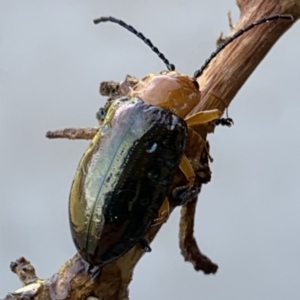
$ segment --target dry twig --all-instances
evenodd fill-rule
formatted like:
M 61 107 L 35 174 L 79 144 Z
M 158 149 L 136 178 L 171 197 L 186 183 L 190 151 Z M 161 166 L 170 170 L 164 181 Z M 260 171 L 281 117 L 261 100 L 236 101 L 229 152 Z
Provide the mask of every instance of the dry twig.
M 140 248 L 135 247 L 126 254 L 114 262 L 105 266 L 97 283 L 84 273 L 84 267 L 80 258 L 76 255 L 62 266 L 57 273 L 47 280 L 38 280 L 35 275 L 33 267 L 24 259 L 20 259 L 12 264 L 12 270 L 17 273 L 26 289 L 7 295 L 6 299 L 31 299 L 38 300 L 59 299 L 64 300 L 71 299 L 75 300 L 85 299 L 89 296 L 95 296 L 104 300 L 121 299 L 128 299 L 128 286 L 131 281 L 134 268 L 142 255 Z M 271 48 L 284 32 L 289 29 L 293 22 L 278 21 L 260 26 L 248 32 L 219 54 L 199 80 L 202 96 L 201 101 L 190 114 L 200 111 L 217 108 L 223 112 L 229 105 L 235 95 Z M 235 31 L 264 16 L 269 16 L 275 14 L 291 14 L 296 22 L 300 15 L 300 0 L 237 0 L 241 13 L 239 21 L 234 26 Z M 182 214 L 180 236 L 181 249 L 185 259 L 192 262 L 196 270 L 200 269 L 207 270 L 207 266 L 211 266 L 210 272 L 216 271 L 216 266 L 203 256 L 198 248 L 193 236 L 193 224 L 196 200 L 182 208 Z M 146 237 L 151 242 L 163 224 L 151 227 Z M 202 127 L 199 131 L 205 139 L 209 128 Z M 199 155 L 200 160 L 205 150 L 205 144 Z M 171 200 L 170 211 L 174 208 Z

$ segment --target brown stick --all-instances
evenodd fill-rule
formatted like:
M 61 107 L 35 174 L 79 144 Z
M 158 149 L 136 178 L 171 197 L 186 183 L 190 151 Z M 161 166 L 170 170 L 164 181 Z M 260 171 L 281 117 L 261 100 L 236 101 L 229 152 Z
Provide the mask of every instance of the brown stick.
M 230 46 L 221 52 L 199 80 L 202 94 L 201 101 L 190 114 L 198 111 L 217 108 L 224 111 L 243 84 L 275 43 L 292 24 L 284 21 L 277 21 L 255 28 L 237 40 Z M 97 282 L 84 273 L 84 264 L 77 254 L 62 266 L 59 271 L 50 278 L 44 281 L 37 280 L 30 285 L 26 285 L 27 290 L 21 290 L 7 296 L 6 299 L 20 299 L 49 300 L 54 298 L 63 300 L 70 299 L 76 300 L 85 299 L 91 294 L 105 300 L 128 299 L 128 286 L 131 281 L 134 268 L 142 255 L 140 247 L 134 247 L 125 255 L 116 261 L 104 267 Z M 234 27 L 236 30 L 264 16 L 275 14 L 292 14 L 296 21 L 300 15 L 300 0 L 237 0 L 241 12 L 240 19 Z M 28 279 L 32 278 L 32 266 L 28 263 L 23 268 L 24 260 L 18 260 L 14 265 L 14 270 L 22 270 L 17 272 L 18 275 L 22 274 L 21 281 L 28 284 Z M 147 234 L 148 241 L 152 241 L 162 225 L 152 226 Z M 185 208 L 185 214 L 194 215 L 194 208 L 190 205 Z
M 218 108 L 222 113 L 227 108 L 236 94 L 281 35 L 292 25 L 292 23 L 279 21 L 263 25 L 253 29 L 236 40 L 219 54 L 205 71 L 198 81 L 200 85 L 201 95 L 201 102 L 188 114 L 191 115 L 202 110 Z M 218 267 L 208 258 L 202 254 L 194 237 L 193 226 L 197 199 L 195 199 L 181 209 L 181 214 L 179 240 L 182 255 L 184 256 L 185 260 L 191 262 L 196 270 L 201 270 L 205 273 L 215 273 Z M 241 11 L 239 22 L 233 26 L 229 17 L 229 26 L 233 30 L 232 34 L 242 28 L 265 16 L 269 16 L 277 14 L 288 13 L 292 14 L 295 20 L 299 18 L 300 8 L 300 1 L 288 1 L 238 0 L 238 5 Z M 211 132 L 213 128 L 207 128 L 203 132 Z
M 219 54 L 202 75 L 198 81 L 200 85 L 201 95 L 201 102 L 191 111 L 189 115 L 193 115 L 197 111 L 217 108 L 223 112 L 229 105 L 237 93 L 258 65 L 263 59 L 283 33 L 291 27 L 293 22 L 277 21 L 279 22 L 272 22 L 259 26 L 248 32 L 236 40 Z M 291 14 L 294 18 L 294 22 L 298 19 L 300 12 L 300 0 L 294 0 L 269 1 L 259 0 L 237 0 L 237 4 L 240 10 L 240 19 L 234 26 L 234 30 L 236 31 L 257 20 L 265 16 L 269 16 L 277 14 Z
M 67 129 L 53 131 L 49 131 L 46 133 L 46 137 L 50 139 L 54 139 L 63 138 L 74 140 L 81 139 L 89 140 L 93 138 L 97 132 L 99 128 L 65 128 Z
M 196 240 L 194 236 L 194 223 L 197 199 L 192 199 L 194 200 L 189 201 L 186 205 L 182 207 L 181 211 L 180 230 L 179 236 L 181 252 L 186 261 L 188 261 L 192 263 L 196 271 L 202 270 L 206 274 L 213 274 L 217 272 L 218 266 L 210 260 L 207 256 L 202 253 L 197 244 Z

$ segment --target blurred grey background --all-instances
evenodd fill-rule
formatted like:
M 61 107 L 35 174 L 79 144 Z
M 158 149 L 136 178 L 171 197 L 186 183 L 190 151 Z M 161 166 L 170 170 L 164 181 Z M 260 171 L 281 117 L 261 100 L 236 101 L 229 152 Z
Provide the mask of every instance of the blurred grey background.
M 18 279 L 9 269 L 10 262 L 23 255 L 36 267 L 37 275 L 44 278 L 51 276 L 69 258 L 76 252 L 69 231 L 67 206 L 69 189 L 78 163 L 88 143 L 84 141 L 50 140 L 45 139 L 45 131 L 67 127 L 96 126 L 95 113 L 105 100 L 98 95 L 99 82 L 106 80 L 122 80 L 127 73 L 140 77 L 150 72 L 158 72 L 166 68 L 155 54 L 137 38 L 115 24 L 93 25 L 92 20 L 100 16 L 113 15 L 133 25 L 151 39 L 181 72 L 192 75 L 215 48 L 215 41 L 221 31 L 228 33 L 227 10 L 232 11 L 234 21 L 238 19 L 239 12 L 233 0 L 201 0 L 104 1 L 48 0 L 40 1 L 2 0 L 0 11 L 1 60 L 0 65 L 1 98 L 0 107 L 0 130 L 1 134 L 0 165 L 1 196 L 0 203 L 0 297 L 20 287 Z M 145 255 L 136 268 L 130 291 L 131 299 L 256 299 L 300 299 L 300 293 L 300 183 L 299 179 L 300 161 L 300 97 L 299 22 L 282 37 L 235 98 L 229 110 L 235 124 L 232 128 L 220 128 L 210 137 L 211 153 L 214 158 L 212 182 L 203 189 L 197 210 L 196 236 L 203 252 L 220 265 L 216 275 L 208 276 L 195 272 L 191 264 L 184 262 L 178 247 L 179 208 L 172 216 L 152 245 L 152 253 Z

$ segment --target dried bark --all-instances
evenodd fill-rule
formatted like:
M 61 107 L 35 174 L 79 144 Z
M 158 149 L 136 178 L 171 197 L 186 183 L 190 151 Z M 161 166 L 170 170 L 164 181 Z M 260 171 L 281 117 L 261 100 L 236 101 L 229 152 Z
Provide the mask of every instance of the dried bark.
M 51 278 L 44 280 L 40 280 L 36 277 L 34 269 L 29 262 L 22 258 L 11 264 L 11 268 L 19 277 L 25 287 L 9 295 L 4 299 L 31 299 L 38 300 L 59 299 L 63 300 L 72 299 L 86 299 L 91 296 L 107 300 L 118 299 L 128 299 L 128 286 L 132 279 L 134 268 L 143 254 L 140 247 L 135 247 L 116 261 L 105 266 L 102 270 L 99 278 L 95 280 L 85 273 L 85 266 L 80 257 L 76 255 L 68 261 Z M 199 79 L 200 88 L 202 96 L 200 103 L 194 108 L 190 115 L 199 111 L 218 108 L 222 113 L 226 109 L 238 91 L 282 34 L 290 28 L 293 23 L 279 20 L 257 27 L 245 34 L 230 45 L 218 55 Z M 294 22 L 300 17 L 300 0 L 236 0 L 241 12 L 239 22 L 234 25 L 233 32 L 262 17 L 277 14 L 291 14 L 294 18 Z M 185 259 L 192 262 L 196 270 L 200 269 L 207 270 L 207 265 L 211 268 L 209 272 L 216 271 L 216 266 L 201 254 L 193 236 L 193 223 L 196 203 L 195 199 L 182 208 L 182 213 L 180 233 L 180 245 Z M 160 224 L 151 228 L 145 237 L 151 242 L 163 224 Z M 215 128 L 202 126 L 197 129 L 205 139 L 207 132 Z M 205 143 L 199 154 L 200 160 L 208 157 L 202 155 L 206 150 Z M 170 214 L 174 206 L 171 200 L 170 205 Z M 71 133 L 69 138 L 74 138 Z M 174 182 L 174 186 L 179 183 Z

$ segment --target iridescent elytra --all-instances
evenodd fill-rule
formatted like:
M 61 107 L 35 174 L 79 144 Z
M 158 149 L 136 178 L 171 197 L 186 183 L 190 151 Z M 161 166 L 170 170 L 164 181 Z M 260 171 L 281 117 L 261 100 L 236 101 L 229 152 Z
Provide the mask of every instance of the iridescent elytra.
M 79 253 L 88 262 L 92 265 L 103 265 L 114 260 L 128 251 L 139 242 L 150 226 L 168 191 L 170 185 L 177 170 L 184 151 L 187 134 L 187 123 L 179 117 L 165 109 L 147 104 L 137 98 L 119 100 L 111 107 L 103 124 L 80 161 L 71 189 L 69 203 L 69 213 L 72 236 Z

